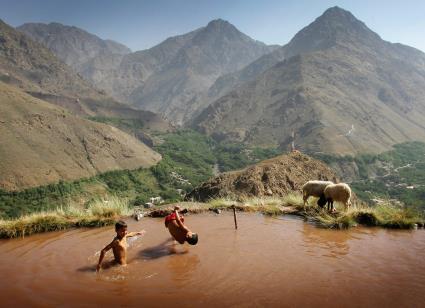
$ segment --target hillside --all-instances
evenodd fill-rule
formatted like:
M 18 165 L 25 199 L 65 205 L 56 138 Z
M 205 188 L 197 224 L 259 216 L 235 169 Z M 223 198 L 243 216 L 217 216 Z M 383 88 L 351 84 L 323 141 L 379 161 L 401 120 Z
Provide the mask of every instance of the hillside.
M 96 89 L 61 61 L 49 50 L 41 44 L 32 40 L 22 33 L 0 21 L 0 39 L 2 43 L 0 47 L 0 81 L 15 86 L 37 98 L 44 100 L 67 109 L 77 116 L 98 116 L 137 119 L 144 122 L 146 127 L 151 127 L 155 130 L 164 131 L 173 130 L 172 126 L 161 117 L 151 112 L 142 111 L 116 101 L 102 92 Z
M 293 191 L 300 191 L 303 184 L 309 180 L 330 180 L 336 182 L 338 178 L 333 171 L 323 163 L 299 152 L 293 152 L 291 153 L 266 160 L 241 170 L 223 173 L 203 183 L 188 194 L 184 199 L 192 200 L 206 201 L 210 199 L 222 197 L 230 197 L 235 198 L 273 196 L 284 196 Z
M 20 32 L 0 21 L 0 40 L 2 43 L 0 46 L 0 78 L 3 82 L 15 85 L 28 92 L 33 92 L 68 97 L 76 98 L 76 93 L 83 98 L 102 99 L 106 98 L 100 92 L 95 90 L 86 82 L 55 57 L 49 50 L 40 44 L 30 39 Z
M 288 149 L 292 139 L 291 134 L 295 131 L 295 143 L 297 148 L 310 153 L 318 152 L 348 154 L 363 152 L 377 153 L 390 149 L 393 144 L 414 140 L 425 140 L 425 128 L 422 124 L 425 119 L 425 54 L 409 47 L 384 41 L 350 13 L 336 7 L 330 9 L 299 33 L 290 44 L 293 53 L 299 50 L 299 54 L 283 60 L 214 102 L 193 121 L 193 126 L 217 139 L 238 141 L 253 144 Z
M 175 123 L 181 124 L 191 118 L 193 114 L 206 107 L 206 101 L 200 98 L 219 76 L 238 70 L 265 54 L 276 48 L 251 39 L 226 21 L 218 19 L 211 22 L 206 26 L 185 34 L 169 38 L 160 44 L 149 49 L 128 54 L 114 53 L 109 51 L 100 52 L 93 56 L 95 48 L 85 47 L 85 42 L 92 42 L 93 38 L 89 41 L 88 33 L 74 27 L 68 27 L 56 24 L 42 25 L 25 25 L 18 28 L 48 47 L 60 58 L 63 59 L 84 77 L 96 86 L 120 101 L 129 102 L 136 106 L 159 113 Z M 82 59 L 77 61 L 72 59 Z
M 239 69 L 271 50 L 268 46 L 252 39 L 240 32 L 232 25 L 226 21 L 220 20 L 214 20 L 205 27 L 198 30 L 191 40 L 186 43 L 161 71 L 154 73 L 142 86 L 135 89 L 130 96 L 131 101 L 137 106 L 162 114 L 175 123 L 182 124 L 188 121 L 193 115 L 206 106 L 204 100 L 200 99 L 203 94 L 219 76 Z
M 63 25 L 59 23 L 51 23 L 47 24 L 41 23 L 26 23 L 16 28 L 37 42 L 38 42 L 49 48 L 58 58 L 71 67 L 78 73 L 83 73 L 88 63 L 97 57 L 101 56 L 112 55 L 121 56 L 132 52 L 129 48 L 121 44 L 111 40 L 104 40 L 94 35 L 76 27 Z
M 132 169 L 152 166 L 160 160 L 161 156 L 134 138 L 113 127 L 79 118 L 67 111 L 26 94 L 18 89 L 0 82 L 0 188 L 4 190 L 19 190 L 64 180 L 72 180 L 84 177 L 89 177 L 101 172 L 120 169 Z
M 425 143 L 416 141 L 393 145 L 392 150 L 377 154 L 360 154 L 353 156 L 348 156 L 317 154 L 317 158 L 323 161 L 328 165 L 332 167 L 342 179 L 345 182 L 349 183 L 358 196 L 365 201 L 374 204 L 381 204 L 389 200 L 396 203 L 401 202 L 409 207 L 425 209 L 425 201 L 424 197 L 425 191 Z
M 230 91 L 247 82 L 255 80 L 257 77 L 278 63 L 293 56 L 306 53 L 327 49 L 335 45 L 337 42 L 348 41 L 354 38 L 363 44 L 367 45 L 368 41 L 373 41 L 379 39 L 377 35 L 368 29 L 364 23 L 356 19 L 350 12 L 343 10 L 338 7 L 334 7 L 325 11 L 323 15 L 316 19 L 314 22 L 300 30 L 287 44 L 259 58 L 240 70 L 230 74 L 218 78 L 214 84 L 208 91 L 210 100 L 217 99 Z

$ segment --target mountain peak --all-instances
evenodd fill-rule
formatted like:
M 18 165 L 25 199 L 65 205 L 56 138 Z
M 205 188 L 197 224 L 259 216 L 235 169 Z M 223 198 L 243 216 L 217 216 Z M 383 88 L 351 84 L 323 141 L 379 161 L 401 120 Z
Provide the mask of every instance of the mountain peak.
M 355 29 L 361 31 L 372 31 L 367 28 L 365 24 L 356 18 L 352 13 L 337 6 L 328 9 L 320 16 L 317 18 L 313 24 L 326 24 L 330 27 L 329 30 L 337 30 L 344 31 L 351 30 Z
M 363 45 L 376 45 L 376 41 L 381 41 L 380 37 L 366 26 L 363 22 L 357 19 L 352 13 L 337 6 L 328 9 L 314 21 L 297 33 L 288 45 L 290 51 L 288 56 L 294 55 L 300 53 L 329 48 L 339 43 L 360 43 Z
M 218 18 L 213 20 L 208 23 L 207 28 L 210 27 L 229 27 L 227 26 L 235 27 L 232 24 L 225 20 Z
M 322 32 L 322 31 L 326 31 L 335 39 L 351 39 L 355 37 L 365 39 L 375 39 L 380 37 L 371 30 L 361 21 L 356 18 L 352 13 L 337 6 L 328 9 L 319 17 L 311 24 L 307 27 L 313 26 Z
M 206 33 L 207 32 L 216 33 L 239 33 L 240 31 L 233 25 L 229 22 L 225 20 L 221 19 L 213 19 L 215 20 L 210 21 L 205 28 Z
M 323 13 L 321 17 L 334 18 L 346 18 L 348 19 L 355 18 L 352 13 L 337 6 L 336 6 L 329 8 Z

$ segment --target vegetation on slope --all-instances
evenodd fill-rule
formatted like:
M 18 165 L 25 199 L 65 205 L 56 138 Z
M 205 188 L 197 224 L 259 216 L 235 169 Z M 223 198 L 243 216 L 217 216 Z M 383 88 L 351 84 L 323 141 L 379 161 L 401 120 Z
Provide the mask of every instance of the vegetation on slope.
M 90 119 L 90 120 L 110 125 L 115 126 L 126 131 L 136 132 L 140 129 L 144 128 L 145 124 L 144 121 L 138 118 L 133 118 L 135 119 L 129 118 L 110 117 L 100 116 L 93 116 L 87 118 Z
M 193 131 L 182 131 L 180 132 L 156 136 L 164 141 L 154 149 L 163 155 L 163 159 L 156 165 L 148 169 L 122 170 L 107 172 L 90 178 L 86 178 L 70 182 L 60 181 L 54 184 L 32 188 L 17 192 L 11 192 L 0 190 L 0 217 L 6 218 L 11 217 L 17 217 L 35 212 L 53 210 L 59 206 L 66 206 L 70 203 L 77 203 L 84 207 L 90 204 L 91 200 L 110 195 L 129 199 L 131 205 L 141 205 L 149 201 L 149 197 L 160 196 L 167 202 L 174 202 L 182 199 L 177 190 L 182 189 L 187 192 L 213 175 L 213 166 L 218 163 L 223 170 L 227 170 L 236 166 L 239 168 L 258 161 L 275 155 L 276 150 L 248 149 L 240 145 L 219 145 L 211 139 Z M 237 154 L 240 149 L 241 153 Z
M 176 189 L 189 190 L 213 175 L 214 167 L 219 166 L 220 172 L 243 167 L 278 154 L 276 149 L 248 148 L 240 144 L 220 144 L 211 139 L 193 131 L 178 131 L 180 132 L 154 136 L 163 142 L 154 148 L 163 155 L 163 160 L 158 164 L 148 169 L 124 170 L 108 172 L 93 177 L 70 182 L 61 181 L 55 184 L 29 189 L 19 192 L 9 192 L 0 190 L 0 217 L 7 220 L 0 220 L 0 237 L 14 237 L 33 233 L 79 226 L 99 226 L 108 224 L 121 215 L 128 215 L 134 205 L 142 205 L 153 196 L 160 196 L 168 203 L 182 200 Z M 347 211 L 340 210 L 335 213 L 329 213 L 314 206 L 302 207 L 302 197 L 297 194 L 290 194 L 281 198 L 272 197 L 255 198 L 239 201 L 223 199 L 213 200 L 208 204 L 199 206 L 206 209 L 215 208 L 227 209 L 235 203 L 238 210 L 260 212 L 270 215 L 279 215 L 289 213 L 301 215 L 320 226 L 331 228 L 347 228 L 357 225 L 379 226 L 393 228 L 412 228 L 416 225 L 422 226 L 424 222 L 423 202 L 425 194 L 425 143 L 413 142 L 394 146 L 393 151 L 375 155 L 343 156 L 324 156 L 318 157 L 330 164 L 345 162 L 355 162 L 359 171 L 359 179 L 351 184 L 357 195 L 367 200 L 378 197 L 387 200 L 391 198 L 402 200 L 407 206 L 387 201 L 378 205 L 360 205 Z M 406 189 L 405 185 L 414 185 L 415 189 Z M 115 200 L 108 204 L 101 200 Z M 310 203 L 315 205 L 314 198 Z
M 316 158 L 320 159 L 331 166 L 337 167 L 351 164 L 357 166 L 358 172 L 356 179 L 350 184 L 358 197 L 370 203 L 377 199 L 396 199 L 411 207 L 420 207 L 425 210 L 425 143 L 419 142 L 408 142 L 392 146 L 393 150 L 374 155 L 370 154 L 363 154 L 355 156 L 341 156 L 317 154 Z
M 267 148 L 249 147 L 240 143 L 220 143 L 206 136 L 191 130 L 186 130 L 160 136 L 165 141 L 160 145 L 153 148 L 164 156 L 163 164 L 180 173 L 194 185 L 198 185 L 212 176 L 214 165 L 222 172 L 239 169 L 258 162 L 281 154 L 280 150 L 273 148 Z

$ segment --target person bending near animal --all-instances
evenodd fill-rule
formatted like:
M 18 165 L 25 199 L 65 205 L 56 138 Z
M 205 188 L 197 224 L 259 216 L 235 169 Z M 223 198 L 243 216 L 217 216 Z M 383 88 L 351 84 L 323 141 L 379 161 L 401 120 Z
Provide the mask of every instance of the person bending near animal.
M 100 256 L 96 270 L 100 271 L 102 262 L 107 251 L 111 249 L 113 250 L 114 258 L 112 264 L 126 265 L 127 243 L 127 237 L 131 237 L 139 235 L 143 235 L 145 232 L 144 230 L 137 232 L 127 232 L 127 224 L 122 221 L 118 221 L 115 225 L 116 236 L 111 243 L 101 250 Z
M 181 217 L 178 212 L 181 209 L 176 205 L 173 212 L 165 218 L 165 226 L 168 230 L 174 239 L 181 244 L 184 244 L 185 241 L 192 245 L 196 245 L 198 241 L 198 235 L 187 228 L 184 223 L 184 217 Z

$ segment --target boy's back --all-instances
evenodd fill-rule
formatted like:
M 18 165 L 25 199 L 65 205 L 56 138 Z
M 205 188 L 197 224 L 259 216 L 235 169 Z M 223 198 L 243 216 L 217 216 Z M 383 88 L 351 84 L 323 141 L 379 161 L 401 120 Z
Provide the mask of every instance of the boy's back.
M 198 241 L 198 235 L 187 228 L 184 224 L 184 218 L 179 216 L 178 210 L 180 209 L 179 206 L 176 206 L 173 212 L 165 218 L 165 225 L 168 230 L 175 240 L 182 244 L 186 241 L 191 245 L 195 245 Z

